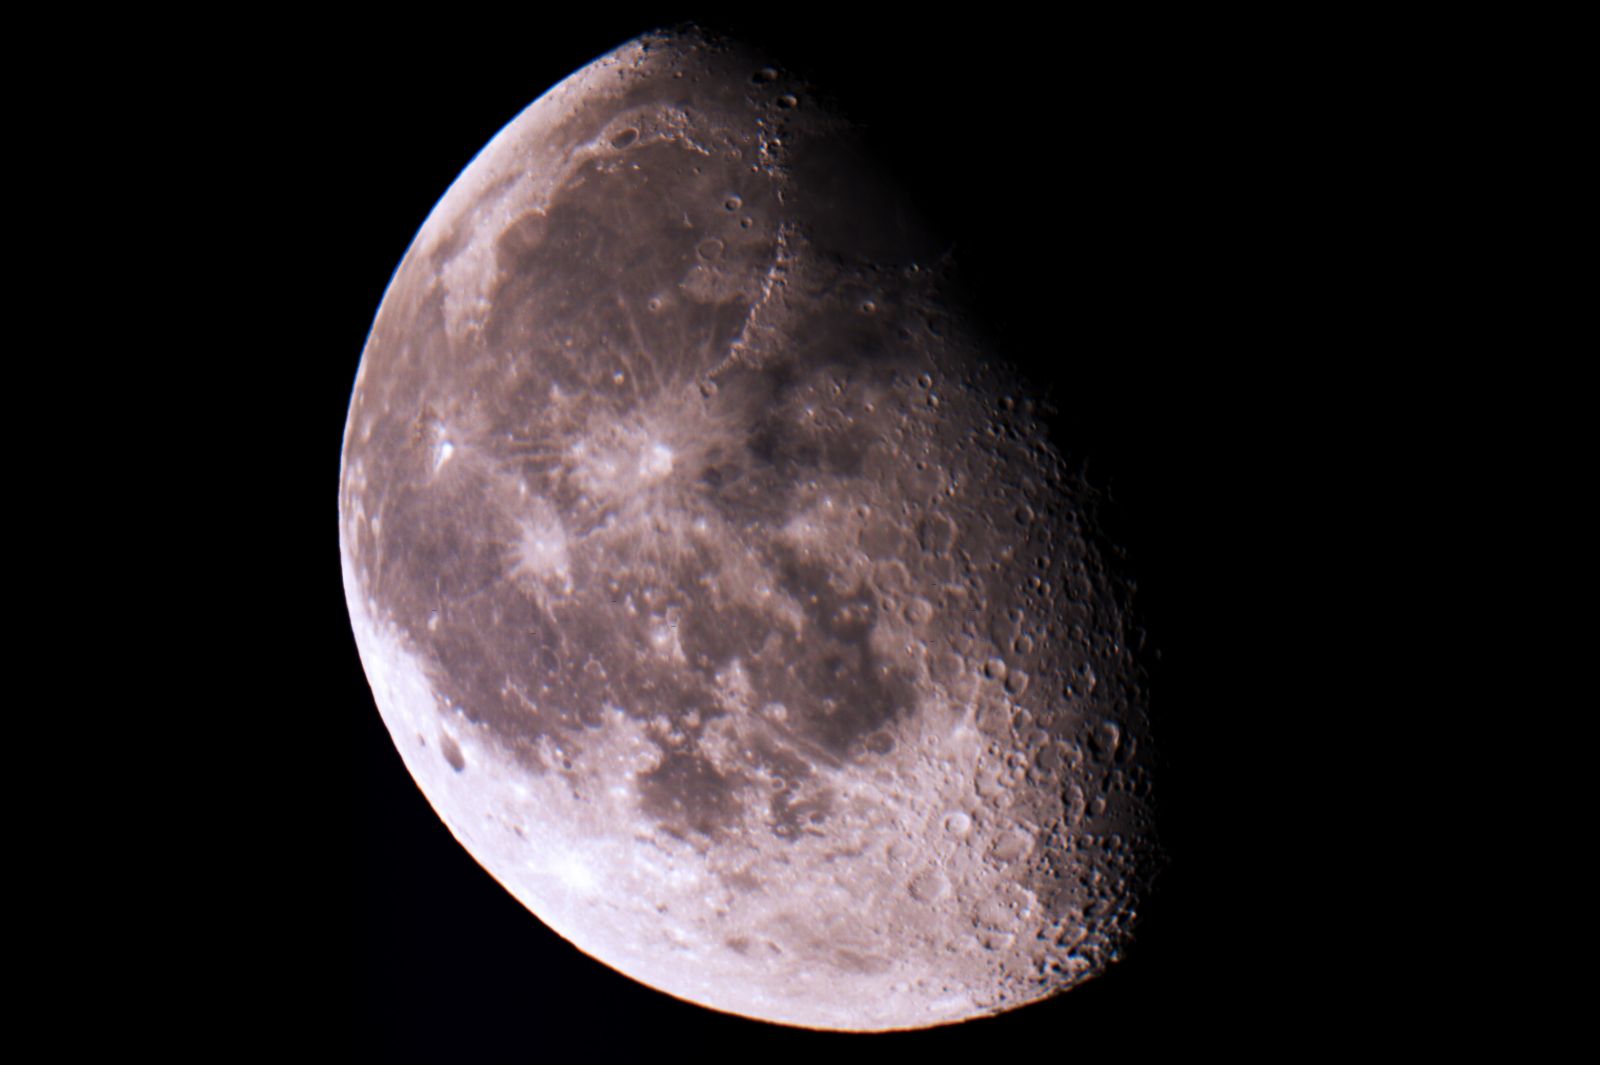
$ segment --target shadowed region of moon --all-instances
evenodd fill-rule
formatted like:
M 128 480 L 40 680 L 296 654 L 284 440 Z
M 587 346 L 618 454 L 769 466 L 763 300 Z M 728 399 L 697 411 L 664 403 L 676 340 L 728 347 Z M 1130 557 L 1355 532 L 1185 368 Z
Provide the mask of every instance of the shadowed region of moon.
M 803 83 L 735 44 L 685 32 L 644 36 L 582 69 L 532 104 L 482 151 L 431 214 L 392 280 L 363 355 L 346 428 L 339 506 L 343 571 L 353 630 L 381 712 L 412 775 L 456 837 L 517 899 L 584 952 L 657 989 L 718 1010 L 816 1029 L 920 1028 L 1006 1010 L 1083 982 L 1117 957 L 1154 866 L 1146 702 L 1126 584 L 1110 566 L 1086 488 L 1045 431 L 1024 382 L 993 356 L 951 293 L 943 247 L 872 164 L 853 127 L 818 104 Z

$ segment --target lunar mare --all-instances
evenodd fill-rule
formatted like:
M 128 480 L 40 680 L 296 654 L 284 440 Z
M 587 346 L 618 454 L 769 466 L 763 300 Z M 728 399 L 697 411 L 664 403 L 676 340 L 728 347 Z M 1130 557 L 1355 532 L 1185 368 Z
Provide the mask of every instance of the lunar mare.
M 737 46 L 688 32 L 645 36 L 583 68 L 530 106 L 483 150 L 432 212 L 391 282 L 362 358 L 347 423 L 340 490 L 341 561 L 353 630 L 378 705 L 410 772 L 456 838 L 527 908 L 586 953 L 659 990 L 721 1011 L 819 1029 L 878 1030 L 942 1024 L 1030 1003 L 1092 977 L 1118 954 L 1153 867 L 1147 710 L 1126 585 L 1107 564 L 1088 490 L 1045 434 L 1021 381 L 993 358 L 946 292 L 942 251 L 857 147 L 851 126 L 817 106 L 791 78 Z

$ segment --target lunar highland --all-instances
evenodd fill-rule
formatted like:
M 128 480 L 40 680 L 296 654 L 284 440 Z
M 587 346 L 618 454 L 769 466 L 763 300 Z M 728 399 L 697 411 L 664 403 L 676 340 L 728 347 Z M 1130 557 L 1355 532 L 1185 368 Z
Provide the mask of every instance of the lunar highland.
M 343 574 L 353 630 L 377 704 L 410 773 L 456 838 L 515 898 L 579 949 L 641 982 L 704 1007 L 786 1024 L 840 1030 L 916 1029 L 1011 1009 L 1089 980 L 1119 955 L 1155 865 L 1147 701 L 1128 586 L 1111 564 L 1087 485 L 1051 440 L 1023 377 L 998 359 L 951 293 L 945 249 L 863 151 L 856 128 L 818 104 L 804 83 L 738 45 L 687 31 L 647 35 L 584 67 L 536 101 L 488 144 L 433 210 L 393 277 L 363 354 L 346 426 L 339 498 Z

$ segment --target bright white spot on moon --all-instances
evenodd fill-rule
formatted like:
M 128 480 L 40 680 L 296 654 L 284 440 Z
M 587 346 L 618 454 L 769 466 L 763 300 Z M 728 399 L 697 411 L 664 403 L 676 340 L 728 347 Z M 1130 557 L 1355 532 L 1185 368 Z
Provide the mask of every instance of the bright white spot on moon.
M 591 891 L 596 885 L 595 875 L 578 856 L 569 851 L 564 851 L 555 855 L 550 862 L 550 870 L 570 889 L 585 892 Z
M 647 451 L 641 466 L 641 473 L 648 478 L 657 479 L 664 476 L 672 470 L 673 462 L 673 453 L 665 444 L 655 443 Z
M 511 568 L 512 576 L 526 576 L 544 580 L 567 580 L 569 564 L 568 539 L 559 519 L 546 507 L 538 507 L 519 522 L 520 535 L 514 546 L 514 562 Z
M 679 637 L 676 619 L 665 617 L 652 618 L 649 640 L 652 647 L 659 656 L 676 661 L 684 660 L 685 656 Z
M 635 424 L 618 424 L 575 441 L 567 453 L 578 484 L 586 495 L 598 501 L 633 503 L 635 494 L 666 479 L 675 469 L 678 457 L 674 449 L 646 426 Z

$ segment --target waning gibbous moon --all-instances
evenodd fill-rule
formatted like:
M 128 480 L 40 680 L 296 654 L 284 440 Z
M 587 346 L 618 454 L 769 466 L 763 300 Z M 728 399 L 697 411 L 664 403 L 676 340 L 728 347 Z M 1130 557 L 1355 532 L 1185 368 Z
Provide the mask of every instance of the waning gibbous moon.
M 1044 430 L 1022 379 L 991 353 L 950 291 L 944 247 L 910 214 L 844 122 L 808 95 L 807 86 L 738 45 L 692 31 L 646 35 L 583 68 L 539 98 L 487 145 L 433 210 L 392 280 L 365 347 L 346 426 L 339 500 L 343 574 L 353 630 L 378 706 L 410 773 L 463 847 L 538 918 L 589 955 L 651 987 L 716 1010 L 813 1029 L 886 1030 L 944 1024 L 1021 1006 L 1091 979 L 1117 956 L 1155 865 L 1146 696 L 1126 584 L 1110 566 L 1084 485 Z

